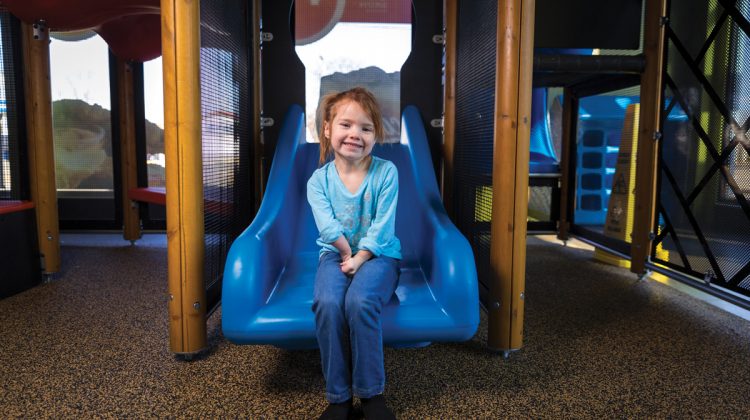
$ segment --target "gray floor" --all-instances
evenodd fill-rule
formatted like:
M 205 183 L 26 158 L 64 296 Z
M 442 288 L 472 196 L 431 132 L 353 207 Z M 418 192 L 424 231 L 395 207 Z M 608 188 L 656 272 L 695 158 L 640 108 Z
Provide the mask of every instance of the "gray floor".
M 483 314 L 478 334 L 469 342 L 437 344 L 421 349 L 386 349 L 387 397 L 399 418 L 493 418 L 497 417 L 570 418 L 632 417 L 717 418 L 746 418 L 750 417 L 750 322 L 656 281 L 638 282 L 630 272 L 593 261 L 591 251 L 530 238 L 528 252 L 524 348 L 507 360 L 485 349 L 487 321 Z M 189 417 L 314 418 L 325 406 L 317 351 L 290 352 L 266 346 L 236 346 L 223 339 L 220 330 L 220 309 L 209 320 L 210 351 L 192 363 L 176 359 L 167 348 L 166 249 L 164 235 L 151 235 L 133 247 L 115 236 L 65 235 L 63 242 L 63 269 L 53 282 L 0 301 L 0 412 L 5 417 Z

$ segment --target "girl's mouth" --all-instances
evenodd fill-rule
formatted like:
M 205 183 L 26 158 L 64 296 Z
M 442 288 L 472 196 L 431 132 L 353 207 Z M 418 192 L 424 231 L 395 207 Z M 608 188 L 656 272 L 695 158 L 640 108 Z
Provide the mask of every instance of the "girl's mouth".
M 358 144 L 349 142 L 343 142 L 343 145 L 346 146 L 357 148 L 362 148 L 362 146 Z

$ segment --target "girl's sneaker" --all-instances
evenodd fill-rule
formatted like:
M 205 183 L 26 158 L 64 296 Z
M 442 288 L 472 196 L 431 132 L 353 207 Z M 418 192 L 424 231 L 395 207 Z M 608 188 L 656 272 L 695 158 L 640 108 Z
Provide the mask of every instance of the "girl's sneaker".
M 345 420 L 349 419 L 353 411 L 352 399 L 341 403 L 329 403 L 328 407 L 324 411 L 319 418 L 321 420 Z
M 387 406 L 383 395 L 379 394 L 371 398 L 365 399 L 361 399 L 362 407 L 364 414 L 366 420 L 395 420 L 395 416 L 388 406 Z

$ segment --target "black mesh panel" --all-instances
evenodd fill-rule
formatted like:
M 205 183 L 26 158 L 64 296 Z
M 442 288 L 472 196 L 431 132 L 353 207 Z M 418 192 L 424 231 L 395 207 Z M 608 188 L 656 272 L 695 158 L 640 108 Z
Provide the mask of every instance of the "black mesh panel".
M 252 205 L 251 160 L 251 122 L 249 109 L 251 72 L 249 58 L 247 10 L 248 2 L 236 0 L 203 0 L 201 4 L 201 48 L 200 55 L 201 77 L 202 145 L 205 222 L 205 267 L 204 271 L 209 309 L 218 301 L 225 260 L 231 243 L 250 222 Z
M 713 0 L 706 2 L 692 0 L 672 3 L 667 34 L 668 65 L 665 79 L 665 111 L 662 116 L 663 138 L 661 144 L 658 225 L 655 229 L 658 234 L 651 253 L 653 259 L 675 270 L 704 279 L 714 285 L 750 297 L 750 210 L 750 139 L 747 134 L 750 123 L 750 25 L 747 18 L 750 13 L 750 1 Z
M 460 186 L 454 193 L 455 216 L 457 226 L 469 240 L 474 251 L 480 283 L 488 286 L 490 275 L 489 263 L 490 249 L 490 223 L 492 211 L 492 182 L 494 106 L 497 2 L 485 1 L 459 2 L 456 79 L 456 112 L 455 185 Z
M 539 186 L 529 188 L 529 207 L 528 205 L 529 220 L 534 221 L 551 221 L 551 206 L 553 187 Z
M 19 45 L 17 38 L 19 34 L 17 22 L 8 11 L 0 7 L 0 33 L 1 37 L 0 54 L 1 65 L 4 76 L 4 83 L 0 83 L 0 200 L 20 200 L 28 198 L 28 192 L 23 189 L 28 184 L 21 178 L 26 169 L 21 167 L 26 160 L 21 151 L 21 142 L 23 138 L 19 130 L 19 111 L 23 104 L 17 96 L 17 83 L 21 83 L 21 80 L 17 80 L 15 71 L 16 63 L 14 45 Z

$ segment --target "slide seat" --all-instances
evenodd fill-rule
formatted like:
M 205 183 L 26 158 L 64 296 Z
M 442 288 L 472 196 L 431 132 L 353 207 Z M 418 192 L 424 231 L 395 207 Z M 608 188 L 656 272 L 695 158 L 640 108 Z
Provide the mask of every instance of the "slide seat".
M 287 114 L 279 138 L 264 199 L 254 221 L 232 244 L 226 263 L 222 291 L 222 327 L 225 337 L 237 344 L 269 344 L 289 349 L 317 347 L 312 308 L 313 284 L 318 261 L 317 230 L 306 196 L 306 182 L 317 167 L 319 147 L 304 142 L 304 116 L 301 107 L 293 106 Z M 396 347 L 418 346 L 437 341 L 463 341 L 473 337 L 479 322 L 478 286 L 474 257 L 469 243 L 451 222 L 442 206 L 422 120 L 416 108 L 407 106 L 403 115 L 404 139 L 401 144 L 376 145 L 373 154 L 392 161 L 398 168 L 400 185 L 396 224 L 396 233 L 402 243 L 403 255 L 397 289 L 383 311 L 382 318 L 384 344 Z

